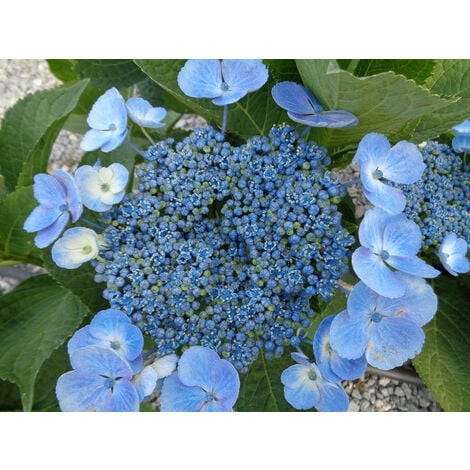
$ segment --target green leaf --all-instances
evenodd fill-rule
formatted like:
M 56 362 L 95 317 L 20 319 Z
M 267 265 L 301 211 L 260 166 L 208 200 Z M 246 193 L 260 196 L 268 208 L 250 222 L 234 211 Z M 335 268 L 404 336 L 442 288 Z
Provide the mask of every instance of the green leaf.
M 89 78 L 92 86 L 97 88 L 106 89 L 113 87 L 119 88 L 132 86 L 146 77 L 131 59 L 81 59 L 76 61 L 75 70 L 81 78 Z
M 47 61 L 50 71 L 60 80 L 65 83 L 65 82 L 76 81 L 80 79 L 77 73 L 74 69 L 75 65 L 75 61 L 71 59 L 48 59 Z
M 44 267 L 46 268 L 50 276 L 56 280 L 59 285 L 67 289 L 79 298 L 83 303 L 89 307 L 90 311 L 94 314 L 103 309 L 109 308 L 109 304 L 102 296 L 103 291 L 106 286 L 104 283 L 95 283 L 94 278 L 95 272 L 90 263 L 84 263 L 81 267 L 74 269 L 66 269 L 58 267 L 52 259 L 49 251 L 43 251 L 42 254 Z
M 357 127 L 338 129 L 316 129 L 311 132 L 318 143 L 329 146 L 338 146 L 356 144 L 369 132 L 379 132 L 384 134 L 393 142 L 411 138 L 420 118 L 432 114 L 453 102 L 433 94 L 413 81 L 390 71 L 367 77 L 359 78 L 347 71 L 341 70 L 335 60 L 297 60 L 297 65 L 305 86 L 312 91 L 327 110 L 342 109 L 353 113 L 360 119 Z
M 271 361 L 267 361 L 262 351 L 259 357 L 249 368 L 248 373 L 239 375 L 241 383 L 239 397 L 235 406 L 236 411 L 254 412 L 265 411 L 297 411 L 284 399 L 284 388 L 281 382 L 280 377 L 283 370 L 295 363 L 286 352 L 282 357 Z
M 271 76 L 267 83 L 259 90 L 249 94 L 240 101 L 229 106 L 227 130 L 244 138 L 248 138 L 257 135 L 266 135 L 269 131 L 273 124 L 280 123 L 286 120 L 286 112 L 278 107 L 271 96 L 271 89 L 275 82 Z M 156 83 L 164 90 L 172 95 L 195 113 L 220 126 L 222 122 L 223 107 L 212 104 L 210 100 L 190 98 L 183 93 L 177 83 L 177 76 L 186 60 L 135 60 L 136 64 Z
M 263 61 L 268 68 L 270 74 L 275 82 L 287 81 L 291 81 L 301 83 L 301 78 L 299 73 L 297 67 L 296 63 L 294 59 L 265 59 Z
M 0 378 L 16 383 L 19 387 L 24 411 L 31 411 L 34 400 L 34 385 L 40 369 L 43 364 L 51 355 L 78 327 L 88 311 L 84 304 L 74 295 L 69 291 L 61 287 L 46 274 L 28 279 L 11 292 L 0 299 Z
M 0 203 L 0 235 L 0 250 L 1 258 L 25 262 L 29 261 L 35 264 L 40 264 L 41 251 L 34 244 L 34 238 L 36 234 L 26 232 L 23 228 L 24 221 L 38 203 L 33 196 L 32 186 L 29 186 L 18 189 L 4 198 Z
M 373 75 L 388 71 L 392 71 L 398 74 L 404 75 L 406 78 L 414 80 L 418 84 L 423 85 L 427 79 L 432 73 L 437 60 L 431 59 L 361 59 L 357 60 L 338 60 L 338 63 L 342 68 L 351 72 L 358 77 L 364 77 Z M 351 70 L 352 63 L 354 63 L 354 71 Z
M 470 290 L 470 275 L 453 278 L 443 275 L 433 281 L 435 292 L 438 297 L 438 311 L 433 320 L 424 327 L 426 339 L 422 352 L 412 361 L 418 373 L 442 408 L 446 411 L 470 411 L 470 318 L 468 314 L 468 294 Z
M 0 132 L 0 138 L 1 172 L 5 179 L 5 186 L 10 191 L 14 190 L 17 184 L 26 185 L 32 184 L 32 172 L 43 172 L 47 171 L 48 158 L 53 144 L 61 128 L 65 118 L 73 111 L 88 82 L 87 80 L 50 90 L 40 91 L 26 97 L 18 102 L 6 112 Z
M 0 380 L 0 412 L 9 411 L 21 411 L 22 408 L 21 399 L 18 387 L 14 384 L 10 382 L 4 380 Z
M 437 113 L 424 116 L 420 121 L 416 129 L 414 137 L 414 141 L 419 142 L 432 138 L 449 131 L 454 126 L 462 122 L 470 117 L 470 60 L 459 60 L 448 59 L 444 60 L 439 60 L 432 76 L 426 81 L 426 85 L 432 93 L 438 94 L 454 100 L 454 102 L 444 107 Z

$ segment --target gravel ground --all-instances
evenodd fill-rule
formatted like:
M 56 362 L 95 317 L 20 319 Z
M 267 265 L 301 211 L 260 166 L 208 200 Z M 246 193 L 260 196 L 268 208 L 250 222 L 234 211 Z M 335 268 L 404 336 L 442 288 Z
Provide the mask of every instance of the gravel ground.
M 346 391 L 350 397 L 350 411 L 370 412 L 375 411 L 406 411 L 410 412 L 427 411 L 442 411 L 427 388 L 421 384 L 417 385 L 367 372 L 363 377 L 355 381 L 344 382 Z M 27 94 L 43 89 L 55 87 L 60 83 L 49 71 L 46 61 L 42 60 L 12 60 L 0 59 L 0 121 L 7 109 Z M 74 169 L 82 154 L 79 145 L 80 136 L 66 131 L 61 131 L 52 151 L 50 168 Z M 18 282 L 30 275 L 42 272 L 41 268 L 25 265 L 13 268 L 0 268 L 0 292 L 9 292 Z M 368 206 L 358 186 L 352 186 L 348 189 L 356 204 L 356 214 L 359 218 Z M 184 116 L 178 126 L 187 129 L 204 124 L 203 120 L 190 116 Z M 352 166 L 343 171 L 341 177 L 344 182 L 357 177 L 357 170 Z

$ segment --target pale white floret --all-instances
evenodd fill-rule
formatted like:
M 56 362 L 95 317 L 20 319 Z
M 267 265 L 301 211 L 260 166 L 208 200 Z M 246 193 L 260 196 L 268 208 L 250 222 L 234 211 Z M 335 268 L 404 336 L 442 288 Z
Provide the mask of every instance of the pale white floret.
M 52 248 L 52 257 L 55 263 L 60 267 L 68 269 L 74 269 L 91 260 L 97 257 L 99 252 L 99 243 L 97 234 L 91 229 L 80 227 L 75 227 L 66 231 L 60 239 L 56 241 Z
M 110 209 L 113 205 L 120 202 L 125 194 L 125 190 L 129 177 L 129 171 L 121 164 L 117 163 L 113 163 L 108 167 L 102 167 L 98 164 L 93 166 L 83 165 L 76 170 L 75 176 L 75 180 L 81 194 L 84 205 L 89 209 L 98 212 L 103 212 Z

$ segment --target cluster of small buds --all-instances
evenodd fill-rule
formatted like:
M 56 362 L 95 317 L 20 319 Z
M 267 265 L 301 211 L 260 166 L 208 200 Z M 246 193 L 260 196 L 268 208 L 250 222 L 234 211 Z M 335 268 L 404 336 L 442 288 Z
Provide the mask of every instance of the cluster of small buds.
M 407 199 L 404 213 L 420 227 L 425 251 L 436 251 L 447 234 L 453 233 L 470 243 L 470 214 L 468 202 L 470 198 L 470 167 L 461 156 L 453 152 L 449 146 L 433 141 L 427 141 L 421 150 L 426 167 L 420 180 L 411 185 L 400 186 Z
M 254 137 L 239 147 L 232 147 L 221 134 L 210 127 L 197 129 L 181 142 L 176 143 L 171 139 L 158 143 L 145 152 L 146 162 L 137 170 L 138 192 L 125 197 L 122 203 L 104 215 L 101 222 L 109 226 L 102 233 L 110 248 L 100 253 L 102 260 L 94 262 L 97 282 L 106 282 L 105 297 L 113 307 L 124 311 L 154 339 L 159 355 L 170 354 L 182 347 L 198 345 L 209 347 L 231 362 L 240 371 L 245 371 L 263 349 L 267 359 L 282 355 L 286 346 L 298 346 L 311 322 L 310 298 L 317 293 L 328 299 L 342 274 L 347 270 L 346 259 L 353 239 L 342 226 L 337 204 L 344 192 L 334 176 L 324 169 L 330 161 L 324 150 L 313 143 L 302 141 L 291 126 L 280 126 L 272 129 L 268 137 Z

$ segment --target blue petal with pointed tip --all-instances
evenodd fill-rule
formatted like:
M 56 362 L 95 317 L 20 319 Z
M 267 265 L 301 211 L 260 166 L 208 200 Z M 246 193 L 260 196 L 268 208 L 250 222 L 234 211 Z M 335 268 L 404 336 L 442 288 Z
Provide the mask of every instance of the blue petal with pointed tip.
M 182 91 L 188 96 L 196 98 L 214 98 L 221 95 L 222 74 L 220 61 L 217 59 L 189 59 L 180 71 L 177 78 L 178 84 Z
M 328 111 L 324 111 L 320 113 L 307 115 L 290 112 L 288 112 L 288 116 L 294 121 L 312 127 L 316 127 L 339 128 L 356 126 L 359 122 L 357 117 L 348 111 L 338 110 L 332 110 Z
M 271 91 L 273 98 L 277 105 L 291 113 L 302 116 L 321 112 L 324 110 L 314 95 L 304 87 L 294 82 L 285 81 L 277 84 L 273 87 Z

